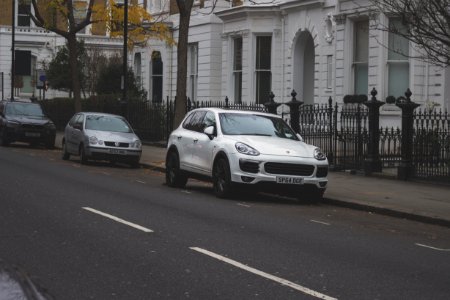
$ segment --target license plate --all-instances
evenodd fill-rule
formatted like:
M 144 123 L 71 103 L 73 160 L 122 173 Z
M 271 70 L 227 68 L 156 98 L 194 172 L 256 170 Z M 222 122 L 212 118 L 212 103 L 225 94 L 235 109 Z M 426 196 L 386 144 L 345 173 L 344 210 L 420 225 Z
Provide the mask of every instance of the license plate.
M 40 137 L 40 133 L 29 132 L 25 132 L 25 136 L 30 137 Z
M 303 178 L 294 177 L 282 176 L 277 176 L 276 178 L 276 182 L 279 184 L 303 184 Z
M 110 149 L 110 153 L 113 154 L 124 154 L 126 153 L 125 150 L 114 149 Z

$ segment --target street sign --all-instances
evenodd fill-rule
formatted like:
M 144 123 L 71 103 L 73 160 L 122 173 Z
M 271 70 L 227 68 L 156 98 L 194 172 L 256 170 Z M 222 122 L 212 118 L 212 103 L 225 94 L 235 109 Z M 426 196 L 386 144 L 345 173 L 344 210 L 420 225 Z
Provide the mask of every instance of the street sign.
M 45 88 L 44 87 L 45 81 L 47 80 L 46 77 L 45 70 L 36 70 L 37 76 L 36 84 L 36 88 L 41 89 Z

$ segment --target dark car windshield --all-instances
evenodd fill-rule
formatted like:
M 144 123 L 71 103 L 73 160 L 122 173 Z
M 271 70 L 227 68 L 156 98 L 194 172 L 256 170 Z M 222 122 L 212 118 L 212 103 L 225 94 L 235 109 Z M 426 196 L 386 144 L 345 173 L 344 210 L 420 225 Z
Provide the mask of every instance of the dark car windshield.
M 11 116 L 24 116 L 39 117 L 43 117 L 45 116 L 39 104 L 31 103 L 10 103 L 6 106 L 5 110 L 5 114 Z
M 131 133 L 132 131 L 129 125 L 123 118 L 114 116 L 92 115 L 88 115 L 86 118 L 85 128 L 91 130 L 105 131 L 118 132 L 127 133 Z
M 225 113 L 220 113 L 219 116 L 220 123 L 223 134 L 228 135 L 248 135 L 269 136 L 273 136 L 295 140 L 299 139 L 289 126 L 280 118 L 266 116 L 257 114 Z

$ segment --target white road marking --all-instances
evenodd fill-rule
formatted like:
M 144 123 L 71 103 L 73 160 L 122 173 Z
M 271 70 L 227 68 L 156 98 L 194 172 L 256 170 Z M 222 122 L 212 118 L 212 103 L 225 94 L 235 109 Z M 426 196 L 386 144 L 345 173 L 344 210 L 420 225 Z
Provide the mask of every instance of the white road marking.
M 330 225 L 332 224 L 320 221 L 314 220 L 309 220 L 312 222 L 321 224 L 329 226 Z
M 190 247 L 190 249 L 204 254 L 237 267 L 244 270 L 260 276 L 271 280 L 292 288 L 301 292 L 312 296 L 318 298 L 328 300 L 335 300 L 337 299 L 315 291 L 292 282 L 284 279 L 264 272 L 248 266 L 233 260 L 201 248 L 195 247 Z
M 249 208 L 252 206 L 240 203 L 237 203 L 237 205 Z
M 422 244 L 418 243 L 415 243 L 415 245 L 422 247 L 423 247 L 439 251 L 450 251 L 450 249 L 448 249 L 438 248 Z
M 152 230 L 139 225 L 129 222 L 115 216 L 99 211 L 89 207 L 81 207 L 84 209 L 91 212 L 102 216 L 113 220 L 120 223 L 124 224 L 139 230 L 149 233 L 154 231 Z
M 146 184 L 146 182 L 138 180 L 135 181 L 142 184 Z
M 191 194 L 193 193 L 187 190 L 181 190 L 182 193 Z

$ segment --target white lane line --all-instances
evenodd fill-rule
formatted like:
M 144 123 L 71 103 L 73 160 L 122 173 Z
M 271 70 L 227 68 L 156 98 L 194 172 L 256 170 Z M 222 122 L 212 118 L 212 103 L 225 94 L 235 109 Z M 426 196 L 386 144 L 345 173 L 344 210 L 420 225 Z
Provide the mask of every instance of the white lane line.
M 249 208 L 252 206 L 244 204 L 242 203 L 237 203 L 237 205 Z
M 124 224 L 139 230 L 149 233 L 154 231 L 152 230 L 139 225 L 129 222 L 115 216 L 99 211 L 89 207 L 81 207 L 84 209 L 91 212 L 102 216 L 113 220 L 120 223 Z
M 142 184 L 146 184 L 146 182 L 138 180 L 135 181 Z
M 312 222 L 321 224 L 329 226 L 330 225 L 332 224 L 320 221 L 314 220 L 309 220 Z
M 415 245 L 422 247 L 423 247 L 439 251 L 450 251 L 450 249 L 437 248 L 435 247 L 430 246 L 418 243 L 415 243 Z
M 195 247 L 190 247 L 190 249 L 204 254 L 237 267 L 244 270 L 260 276 L 271 280 L 292 288 L 301 292 L 312 296 L 318 298 L 328 300 L 337 300 L 337 299 L 315 291 L 292 282 L 284 279 L 264 272 L 248 266 L 233 260 L 201 248 Z

